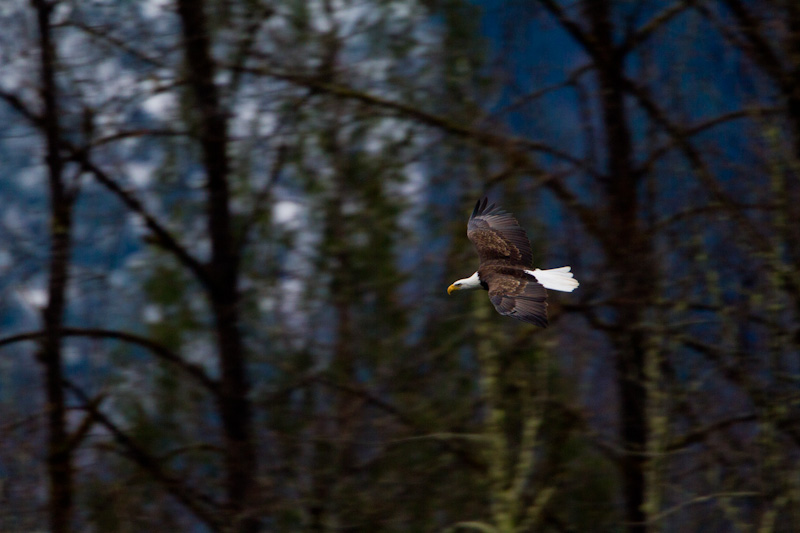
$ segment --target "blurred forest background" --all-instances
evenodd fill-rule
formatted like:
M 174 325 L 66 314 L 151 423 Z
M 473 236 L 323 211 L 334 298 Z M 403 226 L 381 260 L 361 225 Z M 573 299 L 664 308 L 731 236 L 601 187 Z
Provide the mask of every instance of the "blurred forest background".
M 800 1 L 736 0 L 4 0 L 0 5 L 0 520 L 1 531 L 392 532 L 791 532 L 800 528 Z M 582 286 L 574 294 L 551 293 L 551 327 L 543 330 L 497 315 L 483 292 L 446 297 L 446 285 L 473 272 L 478 261 L 466 236 L 466 220 L 475 201 L 485 193 L 515 215 L 531 236 L 537 268 L 571 265 Z

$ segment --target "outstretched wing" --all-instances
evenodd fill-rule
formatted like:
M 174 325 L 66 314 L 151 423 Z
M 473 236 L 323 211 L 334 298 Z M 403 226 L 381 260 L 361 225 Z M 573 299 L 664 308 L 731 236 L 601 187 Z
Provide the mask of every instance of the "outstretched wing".
M 481 263 L 490 260 L 504 260 L 510 264 L 530 267 L 532 263 L 532 253 L 530 243 L 526 233 L 513 216 L 492 204 L 487 207 L 488 199 L 484 198 L 478 201 L 468 223 L 468 237 L 473 243 L 478 253 Z
M 514 276 L 493 272 L 480 274 L 487 284 L 489 289 L 489 297 L 492 303 L 500 314 L 512 317 L 522 321 L 534 324 L 541 327 L 547 327 L 548 323 L 547 314 L 547 290 L 533 278 L 529 276 Z

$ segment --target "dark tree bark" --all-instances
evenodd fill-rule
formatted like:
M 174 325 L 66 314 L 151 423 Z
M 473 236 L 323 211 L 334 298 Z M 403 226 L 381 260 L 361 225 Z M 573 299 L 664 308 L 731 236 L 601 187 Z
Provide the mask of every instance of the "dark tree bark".
M 50 245 L 49 260 L 48 301 L 43 311 L 44 335 L 39 355 L 44 374 L 48 434 L 47 469 L 49 480 L 49 518 L 51 531 L 58 533 L 69 531 L 73 507 L 73 476 L 69 438 L 66 427 L 66 410 L 63 384 L 62 337 L 71 244 L 71 233 L 73 194 L 68 190 L 64 180 L 64 162 L 59 153 L 60 133 L 57 88 L 55 78 L 55 53 L 51 37 L 51 5 L 43 0 L 34 0 L 33 4 L 36 10 L 40 49 L 41 91 L 43 102 L 43 128 L 46 138 L 46 161 L 50 194 Z
M 188 84 L 197 116 L 203 163 L 207 174 L 206 191 L 206 215 L 212 250 L 210 262 L 208 293 L 215 321 L 221 376 L 220 408 L 225 442 L 226 485 L 228 506 L 232 519 L 232 531 L 250 532 L 258 530 L 258 519 L 252 514 L 255 498 L 257 460 L 252 435 L 252 418 L 244 348 L 239 327 L 239 298 L 238 287 L 239 253 L 235 246 L 230 210 L 228 139 L 228 123 L 225 109 L 220 100 L 219 90 L 214 82 L 215 69 L 210 50 L 209 30 L 202 1 L 180 0 L 177 6 L 182 25 Z
M 557 3 L 550 0 L 542 0 L 542 4 L 577 41 L 592 59 L 599 84 L 599 100 L 607 158 L 607 169 L 598 177 L 605 192 L 605 213 L 598 213 L 589 229 L 598 235 L 605 252 L 607 268 L 613 277 L 613 306 L 615 316 L 610 339 L 615 350 L 618 394 L 620 405 L 620 441 L 627 452 L 621 459 L 626 522 L 630 532 L 645 532 L 645 466 L 642 453 L 645 449 L 648 435 L 646 412 L 645 363 L 645 339 L 640 327 L 643 309 L 651 290 L 653 273 L 649 266 L 646 239 L 639 221 L 638 187 L 640 178 L 633 164 L 633 149 L 629 119 L 626 109 L 625 59 L 629 49 L 625 44 L 616 45 L 610 1 L 584 2 L 583 9 L 584 27 L 570 19 Z
M 637 200 L 638 180 L 633 164 L 633 152 L 629 122 L 625 106 L 625 53 L 614 44 L 610 2 L 586 2 L 585 16 L 589 22 L 600 89 L 600 99 L 608 163 L 605 181 L 608 232 L 610 236 L 606 246 L 606 257 L 609 270 L 613 275 L 617 332 L 612 337 L 616 355 L 617 383 L 620 406 L 620 436 L 624 449 L 628 451 L 621 461 L 626 520 L 629 532 L 645 532 L 645 483 L 643 453 L 647 440 L 646 395 L 644 365 L 644 340 L 639 328 L 642 314 L 642 304 L 645 300 L 651 275 L 646 271 L 645 242 L 638 219 L 639 204 Z
M 611 1 L 583 2 L 583 16 L 585 27 L 570 19 L 554 0 L 542 0 L 543 5 L 584 49 L 592 59 L 599 85 L 599 101 L 602 117 L 607 167 L 598 177 L 605 193 L 605 213 L 597 212 L 593 222 L 584 219 L 588 230 L 598 236 L 604 250 L 608 272 L 613 276 L 612 303 L 615 315 L 610 337 L 615 352 L 620 416 L 620 439 L 626 452 L 621 460 L 626 522 L 630 532 L 646 531 L 644 505 L 646 497 L 644 452 L 648 437 L 645 377 L 645 336 L 640 327 L 644 309 L 650 299 L 654 275 L 646 238 L 639 219 L 638 189 L 641 178 L 634 165 L 630 120 L 626 108 L 627 85 L 625 75 L 625 62 L 631 44 L 616 44 Z

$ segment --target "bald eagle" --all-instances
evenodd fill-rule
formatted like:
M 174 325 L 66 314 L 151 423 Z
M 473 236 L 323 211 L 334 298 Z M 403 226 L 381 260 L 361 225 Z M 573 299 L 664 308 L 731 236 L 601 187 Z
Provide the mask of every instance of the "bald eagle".
M 459 290 L 483 288 L 488 291 L 490 300 L 499 313 L 543 327 L 547 326 L 547 289 L 570 292 L 580 285 L 567 266 L 548 270 L 532 269 L 532 250 L 526 233 L 513 216 L 492 204 L 487 207 L 488 199 L 484 198 L 477 202 L 469 221 L 467 235 L 476 248 L 480 261 L 479 269 L 470 277 L 458 280 L 447 288 L 448 295 Z

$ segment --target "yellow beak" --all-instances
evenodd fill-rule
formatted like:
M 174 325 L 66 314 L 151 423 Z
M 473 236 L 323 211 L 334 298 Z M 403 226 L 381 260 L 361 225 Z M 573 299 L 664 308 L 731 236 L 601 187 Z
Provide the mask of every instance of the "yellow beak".
M 448 295 L 452 294 L 452 292 L 459 290 L 461 289 L 454 284 L 453 284 L 449 286 L 447 290 Z

